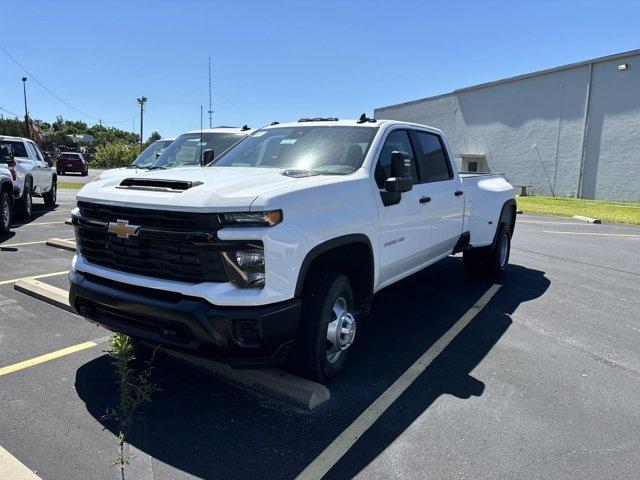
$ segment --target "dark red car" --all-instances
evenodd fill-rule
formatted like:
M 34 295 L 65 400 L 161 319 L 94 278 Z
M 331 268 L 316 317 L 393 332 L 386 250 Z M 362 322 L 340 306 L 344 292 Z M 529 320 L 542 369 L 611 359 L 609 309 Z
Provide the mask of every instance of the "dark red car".
M 60 175 L 71 172 L 81 173 L 82 177 L 88 175 L 88 165 L 81 153 L 73 152 L 63 152 L 59 154 L 56 169 L 58 174 Z

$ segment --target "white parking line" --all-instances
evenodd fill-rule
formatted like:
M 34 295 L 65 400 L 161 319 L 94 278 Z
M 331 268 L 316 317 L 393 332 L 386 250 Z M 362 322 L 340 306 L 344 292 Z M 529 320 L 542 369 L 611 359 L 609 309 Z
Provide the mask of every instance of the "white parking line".
M 525 224 L 541 224 L 564 225 L 572 225 L 585 226 L 585 222 L 578 222 L 546 221 L 523 220 L 518 220 L 517 219 L 516 224 L 524 223 Z M 589 225 L 598 225 L 596 224 L 586 224 Z
M 604 236 L 621 237 L 640 238 L 640 234 L 622 234 L 606 233 L 584 232 L 580 232 L 558 231 L 553 231 L 543 230 L 543 233 L 561 234 L 574 235 L 583 235 Z
M 18 460 L 0 445 L 0 478 L 3 480 L 42 480 L 36 474 Z
M 339 461 L 356 442 L 424 371 L 433 361 L 473 319 L 492 298 L 501 286 L 494 283 L 470 309 L 382 394 L 348 427 L 309 465 L 301 472 L 297 479 L 301 480 L 320 479 Z

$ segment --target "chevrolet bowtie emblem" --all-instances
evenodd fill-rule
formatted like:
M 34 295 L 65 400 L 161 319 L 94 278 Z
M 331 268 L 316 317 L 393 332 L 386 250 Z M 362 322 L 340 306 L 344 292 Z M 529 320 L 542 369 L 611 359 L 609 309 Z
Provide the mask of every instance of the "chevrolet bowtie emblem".
M 111 222 L 108 223 L 107 231 L 110 233 L 115 233 L 118 238 L 123 238 L 127 239 L 133 236 L 137 235 L 141 227 L 137 225 L 130 225 L 128 220 L 122 220 L 118 219 L 115 223 Z

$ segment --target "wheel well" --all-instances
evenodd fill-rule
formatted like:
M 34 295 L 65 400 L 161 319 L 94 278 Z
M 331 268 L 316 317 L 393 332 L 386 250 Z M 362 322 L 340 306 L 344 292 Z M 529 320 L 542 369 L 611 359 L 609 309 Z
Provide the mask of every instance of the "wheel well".
M 327 242 L 311 250 L 302 265 L 296 287 L 296 296 L 303 294 L 307 280 L 323 271 L 334 271 L 347 276 L 353 289 L 357 310 L 368 313 L 373 294 L 374 262 L 371 245 L 367 237 L 361 239 L 357 235 L 358 239 L 338 239 Z
M 516 204 L 515 200 L 511 199 L 503 204 L 499 223 L 506 223 L 510 228 L 510 234 L 513 235 L 516 219 Z
M 8 193 L 9 195 L 10 202 L 13 206 L 13 187 L 12 182 L 7 181 L 3 181 L 0 185 L 0 192 L 3 193 Z

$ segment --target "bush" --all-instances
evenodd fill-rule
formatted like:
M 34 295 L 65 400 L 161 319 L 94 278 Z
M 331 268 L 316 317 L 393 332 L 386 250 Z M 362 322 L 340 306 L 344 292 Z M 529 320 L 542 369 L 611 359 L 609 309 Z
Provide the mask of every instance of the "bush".
M 101 168 L 105 169 L 129 166 L 135 159 L 139 152 L 139 147 L 137 144 L 133 144 L 120 141 L 116 141 L 102 145 L 97 147 L 91 166 L 94 168 Z

